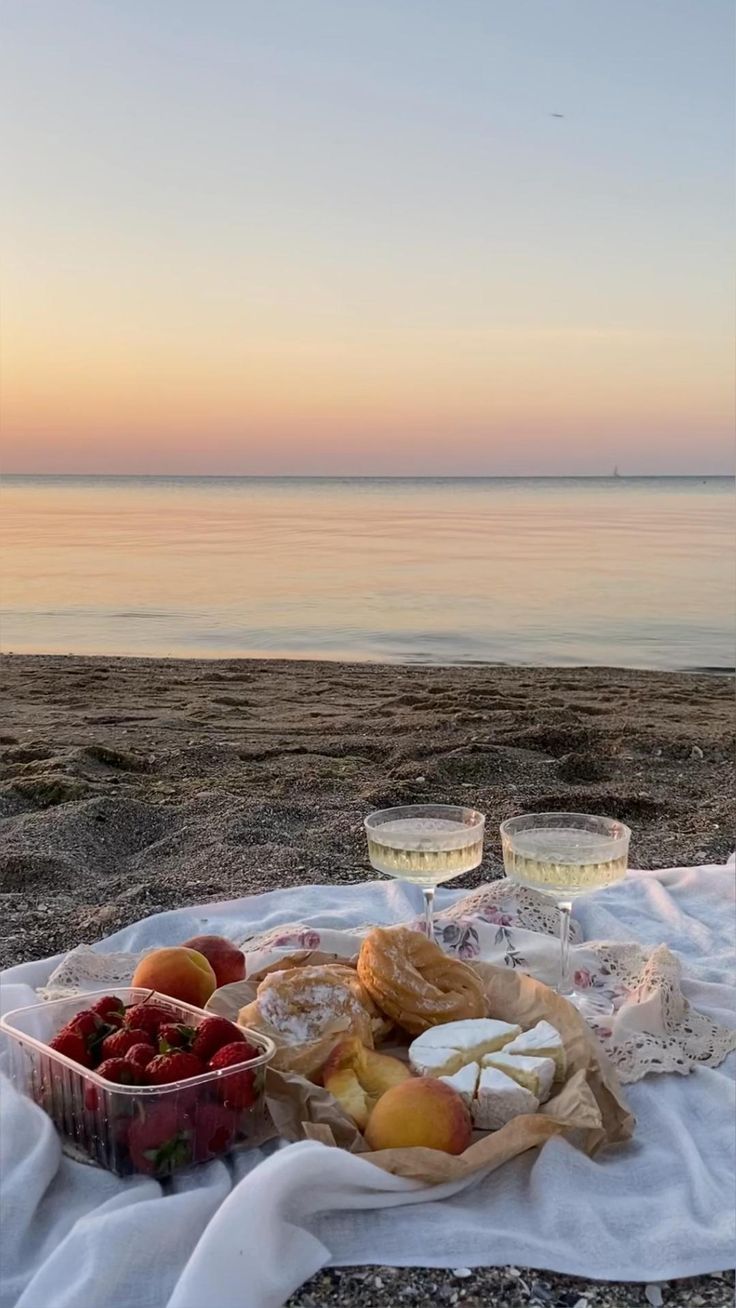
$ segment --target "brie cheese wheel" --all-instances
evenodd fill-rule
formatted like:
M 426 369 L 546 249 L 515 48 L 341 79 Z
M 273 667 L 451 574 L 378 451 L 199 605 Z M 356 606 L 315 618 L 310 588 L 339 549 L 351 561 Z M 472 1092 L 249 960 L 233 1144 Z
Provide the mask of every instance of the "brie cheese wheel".
M 436 1077 L 452 1087 L 469 1107 L 476 1130 L 496 1130 L 521 1114 L 534 1113 L 549 1096 L 555 1079 L 563 1079 L 565 1072 L 565 1050 L 560 1035 L 550 1023 L 542 1021 L 529 1031 L 523 1033 L 519 1025 L 488 1018 L 463 1020 L 432 1027 L 416 1038 L 409 1047 L 409 1060 L 414 1071 L 420 1075 Z
M 500 1128 L 517 1116 L 536 1112 L 539 1107 L 539 1102 L 533 1094 L 496 1067 L 486 1066 L 481 1069 L 476 1099 L 472 1101 L 471 1112 L 475 1128 L 483 1130 L 494 1130 Z
M 504 1052 L 510 1054 L 520 1054 L 538 1057 L 549 1057 L 555 1061 L 555 1081 L 562 1081 L 566 1073 L 566 1054 L 560 1034 L 549 1022 L 542 1020 L 534 1027 L 518 1036 L 504 1048 Z
M 552 1058 L 534 1057 L 508 1053 L 506 1049 L 484 1056 L 483 1067 L 492 1066 L 500 1070 L 513 1079 L 521 1086 L 531 1092 L 538 1101 L 543 1102 L 549 1097 L 555 1073 L 555 1065 Z
M 414 1040 L 409 1049 L 409 1058 L 412 1068 L 421 1075 L 451 1075 L 462 1066 L 470 1062 L 479 1062 L 484 1055 L 499 1049 L 521 1034 L 521 1026 L 497 1020 L 480 1018 L 463 1020 L 431 1027 Z M 446 1057 L 438 1060 L 436 1050 L 442 1050 Z
M 481 1070 L 478 1063 L 473 1062 L 465 1065 L 452 1075 L 439 1078 L 458 1092 L 468 1108 L 471 1108 L 478 1083 Z

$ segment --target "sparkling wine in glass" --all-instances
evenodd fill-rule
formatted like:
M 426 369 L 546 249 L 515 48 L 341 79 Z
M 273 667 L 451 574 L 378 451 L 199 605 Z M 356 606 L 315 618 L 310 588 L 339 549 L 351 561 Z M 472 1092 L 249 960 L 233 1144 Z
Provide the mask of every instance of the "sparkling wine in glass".
M 428 937 L 433 939 L 433 909 L 436 886 L 479 866 L 482 860 L 485 817 L 474 809 L 442 804 L 419 804 L 392 808 L 372 813 L 365 820 L 369 856 L 372 867 L 382 873 L 421 886 L 424 898 L 425 930 Z
M 517 882 L 553 897 L 560 911 L 560 979 L 557 991 L 590 1017 L 613 1011 L 613 1005 L 592 1000 L 585 992 L 576 990 L 570 975 L 569 956 L 569 933 L 572 902 L 575 897 L 609 886 L 624 877 L 627 867 L 630 829 L 622 823 L 610 818 L 574 813 L 553 813 L 524 814 L 507 820 L 500 827 L 506 876 Z

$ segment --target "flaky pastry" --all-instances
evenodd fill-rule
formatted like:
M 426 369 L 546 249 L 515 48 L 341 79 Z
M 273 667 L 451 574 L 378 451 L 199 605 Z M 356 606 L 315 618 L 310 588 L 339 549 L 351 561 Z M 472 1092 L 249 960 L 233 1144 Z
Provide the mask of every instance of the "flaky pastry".
M 474 971 L 462 962 L 445 955 L 438 945 L 422 934 L 404 927 L 375 928 L 365 938 L 358 958 L 357 971 L 361 982 L 379 1008 L 404 1030 L 415 1035 L 433 1026 L 461 1019 L 486 1017 L 488 1006 L 482 983 Z
M 385 1021 L 352 968 L 338 963 L 293 968 L 268 973 L 259 984 L 255 999 L 239 1011 L 238 1024 L 263 1032 L 275 1041 L 277 1049 L 271 1064 L 281 1070 L 298 1072 L 308 1078 L 321 1068 L 337 1037 L 354 1034 L 368 1049 L 373 1047 L 375 1037 L 387 1029 Z

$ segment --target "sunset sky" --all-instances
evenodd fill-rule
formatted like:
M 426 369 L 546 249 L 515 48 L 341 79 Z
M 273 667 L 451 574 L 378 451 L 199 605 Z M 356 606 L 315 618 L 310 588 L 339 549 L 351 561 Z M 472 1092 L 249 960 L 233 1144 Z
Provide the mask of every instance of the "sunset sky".
M 733 0 L 190 0 L 2 0 L 3 244 L 3 463 L 6 471 L 241 473 L 568 473 L 728 471 L 732 462 L 733 398 L 732 230 Z

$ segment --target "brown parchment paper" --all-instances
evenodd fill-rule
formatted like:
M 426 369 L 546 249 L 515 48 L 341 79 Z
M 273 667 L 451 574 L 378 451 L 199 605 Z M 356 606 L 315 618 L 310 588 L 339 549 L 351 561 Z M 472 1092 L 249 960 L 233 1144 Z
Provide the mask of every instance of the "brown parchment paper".
M 562 1035 L 568 1062 L 567 1078 L 556 1095 L 545 1104 L 543 1112 L 518 1117 L 496 1132 L 476 1132 L 472 1143 L 462 1155 L 454 1156 L 421 1147 L 370 1151 L 360 1131 L 329 1092 L 295 1072 L 270 1065 L 266 1078 L 266 1100 L 277 1134 L 289 1140 L 311 1139 L 359 1154 L 385 1171 L 429 1184 L 462 1179 L 480 1171 L 490 1171 L 557 1134 L 564 1134 L 575 1146 L 592 1155 L 605 1146 L 623 1143 L 632 1137 L 635 1121 L 627 1106 L 614 1067 L 606 1057 L 595 1036 L 575 1008 L 547 986 L 523 974 L 488 964 L 470 964 L 485 983 L 491 1016 L 529 1028 L 544 1018 Z M 254 999 L 261 973 L 217 991 L 206 1007 L 234 1020 L 242 1006 Z M 302 966 L 335 961 L 335 956 L 304 952 L 284 959 L 280 966 Z M 404 1058 L 408 1042 L 400 1034 L 381 1048 Z M 340 1034 L 335 1033 L 325 1038 L 325 1058 Z

